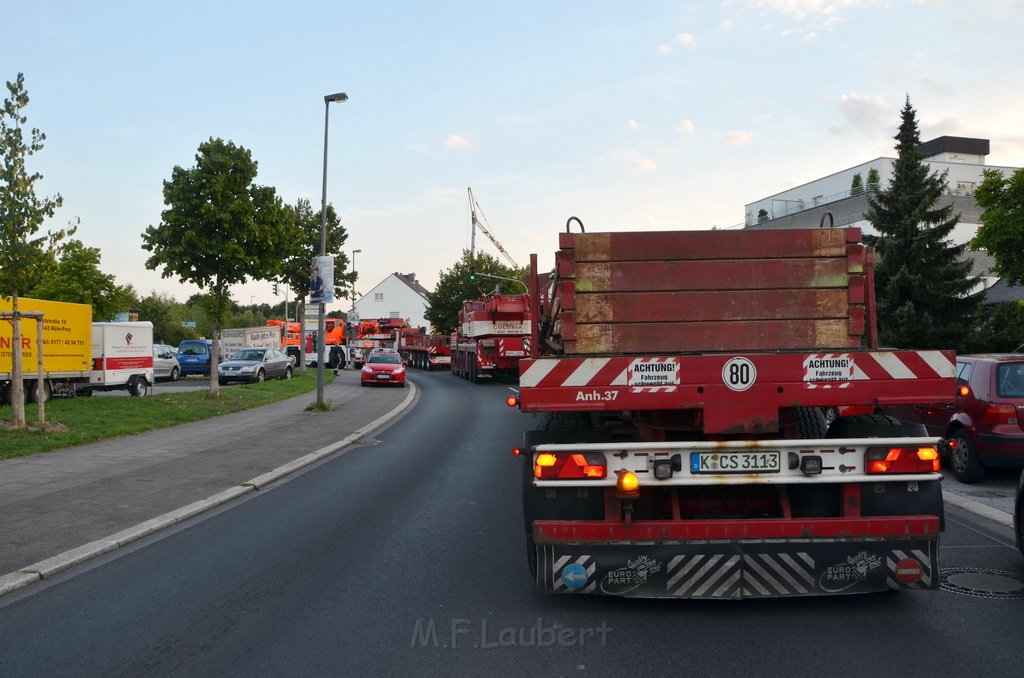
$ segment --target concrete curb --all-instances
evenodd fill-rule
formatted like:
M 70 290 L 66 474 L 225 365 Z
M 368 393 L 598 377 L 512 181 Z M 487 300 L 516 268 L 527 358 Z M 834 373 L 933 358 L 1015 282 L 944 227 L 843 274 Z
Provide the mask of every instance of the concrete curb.
M 359 429 L 345 438 L 241 484 L 101 539 L 96 540 L 0 577 L 0 597 L 26 587 L 102 555 L 189 519 L 233 500 L 245 494 L 262 489 L 303 468 L 317 462 L 354 443 L 394 420 L 412 406 L 418 392 L 414 383 L 408 381 L 410 389 L 404 400 L 391 411 Z
M 947 491 L 943 491 L 943 497 L 945 502 L 967 511 L 988 519 L 1009 528 L 1013 529 L 1013 522 L 1012 515 L 1006 512 L 974 500 L 965 498 L 959 495 L 951 493 Z

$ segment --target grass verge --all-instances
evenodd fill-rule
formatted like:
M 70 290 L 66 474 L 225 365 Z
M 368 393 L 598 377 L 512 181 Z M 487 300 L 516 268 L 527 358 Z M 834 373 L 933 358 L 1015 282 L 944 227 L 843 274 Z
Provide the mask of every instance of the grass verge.
M 307 370 L 306 374 L 298 374 L 291 380 L 221 387 L 219 398 L 210 398 L 208 390 L 186 391 L 143 397 L 84 397 L 52 400 L 46 404 L 46 429 L 13 430 L 0 424 L 0 459 L 13 458 L 191 422 L 240 411 L 279 401 L 314 390 L 316 386 L 316 370 Z M 26 406 L 26 420 L 31 428 L 36 426 L 37 408 L 31 404 Z M 10 406 L 2 406 L 0 410 L 0 421 L 10 422 Z M 335 376 L 328 371 L 325 375 L 325 383 L 332 382 Z

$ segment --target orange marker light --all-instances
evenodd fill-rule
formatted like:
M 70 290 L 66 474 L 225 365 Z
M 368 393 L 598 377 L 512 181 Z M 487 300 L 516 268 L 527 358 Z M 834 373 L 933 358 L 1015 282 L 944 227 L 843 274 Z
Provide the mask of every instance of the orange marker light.
M 514 395 L 510 395 L 506 397 L 506 404 L 510 407 L 516 407 L 519 402 L 518 397 Z
M 623 471 L 618 474 L 616 485 L 619 492 L 624 495 L 634 496 L 639 494 L 639 482 L 636 474 L 630 471 Z
M 969 387 L 965 385 L 961 385 L 958 390 L 958 394 L 963 397 L 965 397 L 969 395 L 970 391 Z

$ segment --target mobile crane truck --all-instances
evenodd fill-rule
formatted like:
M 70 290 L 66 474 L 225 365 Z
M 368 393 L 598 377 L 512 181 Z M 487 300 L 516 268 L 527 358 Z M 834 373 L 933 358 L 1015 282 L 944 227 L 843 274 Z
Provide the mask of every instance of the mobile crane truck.
M 515 451 L 524 461 L 522 491 L 528 562 L 539 591 L 644 597 L 729 599 L 863 593 L 891 589 L 938 589 L 937 547 L 944 517 L 938 454 L 949 443 L 875 411 L 884 405 L 945 401 L 955 389 L 955 355 L 947 350 L 883 350 L 878 348 L 870 251 L 857 228 L 607 233 L 570 232 L 567 224 L 550 278 L 539 276 L 536 254 L 531 261 L 531 315 L 531 355 L 520 361 L 519 392 L 508 401 L 539 422 Z

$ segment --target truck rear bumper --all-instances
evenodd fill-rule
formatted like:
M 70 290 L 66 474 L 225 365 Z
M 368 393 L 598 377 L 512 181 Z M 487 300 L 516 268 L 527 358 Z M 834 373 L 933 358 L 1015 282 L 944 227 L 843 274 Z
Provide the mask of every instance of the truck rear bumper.
M 602 594 L 646 598 L 729 599 L 807 596 L 865 593 L 894 589 L 938 589 L 937 551 L 940 521 L 935 516 L 909 516 L 905 517 L 781 520 L 636 522 L 629 525 L 599 521 L 535 521 L 533 534 L 537 560 L 537 587 L 541 592 Z

